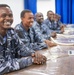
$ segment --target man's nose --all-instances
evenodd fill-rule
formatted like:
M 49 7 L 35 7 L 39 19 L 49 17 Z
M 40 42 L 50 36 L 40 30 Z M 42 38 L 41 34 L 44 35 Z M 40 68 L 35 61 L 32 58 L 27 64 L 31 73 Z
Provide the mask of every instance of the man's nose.
M 33 21 L 34 21 L 34 17 L 33 19 L 30 20 Z
M 10 19 L 9 14 L 8 16 L 7 14 L 6 19 Z

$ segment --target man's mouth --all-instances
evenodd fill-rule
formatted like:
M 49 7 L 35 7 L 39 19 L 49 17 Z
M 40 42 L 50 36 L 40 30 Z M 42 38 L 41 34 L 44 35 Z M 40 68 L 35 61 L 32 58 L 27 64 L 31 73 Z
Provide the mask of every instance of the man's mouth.
M 10 26 L 12 24 L 9 22 L 4 22 L 4 25 Z
M 32 23 L 34 22 L 30 22 L 30 25 L 34 24 Z

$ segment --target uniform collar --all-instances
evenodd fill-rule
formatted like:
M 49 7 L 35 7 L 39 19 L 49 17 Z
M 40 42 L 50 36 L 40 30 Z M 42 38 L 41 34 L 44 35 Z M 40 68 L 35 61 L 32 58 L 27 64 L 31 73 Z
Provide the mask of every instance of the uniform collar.
M 30 32 L 31 31 L 31 27 L 27 30 L 29 31 L 26 31 L 26 30 L 22 24 L 21 22 L 21 26 L 23 30 L 23 31 L 27 32 Z
M 0 34 L 0 44 L 3 45 L 6 41 L 6 36 L 4 37 L 3 38 Z

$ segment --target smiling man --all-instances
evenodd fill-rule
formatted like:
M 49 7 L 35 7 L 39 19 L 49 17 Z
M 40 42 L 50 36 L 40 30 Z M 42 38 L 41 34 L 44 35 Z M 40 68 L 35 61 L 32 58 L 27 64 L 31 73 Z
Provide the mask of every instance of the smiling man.
M 41 34 L 41 36 L 45 39 L 44 42 L 50 47 L 52 47 L 56 45 L 56 44 L 51 41 L 50 40 L 51 35 L 50 37 L 50 31 L 46 24 L 42 23 L 44 22 L 44 18 L 42 13 L 41 12 L 37 12 L 35 15 L 35 20 L 32 27 L 34 30 L 35 31 L 39 34 L 40 32 Z
M 43 41 L 44 39 L 41 34 L 40 34 L 32 28 L 32 27 L 34 20 L 34 16 L 32 12 L 32 11 L 25 9 L 27 10 L 23 10 L 21 13 L 21 23 L 17 25 L 16 25 L 15 29 L 18 34 L 18 35 L 24 44 L 30 48 L 34 50 L 40 50 L 46 48 L 47 48 L 47 46 L 45 42 Z
M 5 73 L 16 70 L 23 68 L 24 68 L 33 64 L 33 63 L 36 64 L 42 64 L 46 62 L 46 57 L 38 53 L 31 49 L 30 49 L 27 47 L 22 43 L 14 30 L 14 29 L 11 28 L 11 24 L 13 23 L 13 15 L 11 10 L 9 6 L 5 4 L 0 4 L 0 75 L 3 75 Z

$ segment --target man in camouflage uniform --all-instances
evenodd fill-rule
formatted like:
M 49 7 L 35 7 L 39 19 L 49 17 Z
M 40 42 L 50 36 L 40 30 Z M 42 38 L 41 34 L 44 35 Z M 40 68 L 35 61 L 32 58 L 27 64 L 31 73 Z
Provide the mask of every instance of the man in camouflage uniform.
M 56 36 L 56 33 L 63 33 L 64 32 L 64 28 L 63 24 L 59 21 L 59 16 L 58 15 L 53 13 L 53 11 L 49 10 L 47 13 L 47 19 L 44 20 L 44 22 L 48 27 L 50 30 L 51 36 L 54 36 L 52 37 Z
M 11 71 L 18 70 L 22 68 L 24 68 L 31 65 L 33 63 L 38 64 L 42 64 L 46 62 L 46 57 L 38 53 L 31 49 L 30 49 L 23 44 L 20 40 L 16 33 L 15 31 L 14 33 L 14 29 L 11 28 L 11 24 L 13 23 L 13 15 L 11 10 L 9 6 L 5 4 L 0 4 L 0 75 L 4 75 L 3 74 Z
M 35 14 L 35 20 L 32 27 L 34 30 L 35 31 L 37 31 L 37 33 L 41 33 L 43 38 L 45 39 L 46 43 L 48 43 L 48 46 L 52 46 L 51 47 L 56 45 L 56 44 L 51 42 L 50 39 L 51 35 L 50 37 L 50 31 L 46 24 L 43 23 L 44 20 L 43 15 L 43 14 L 39 12 Z
M 46 24 L 43 23 L 44 19 L 43 14 L 40 12 L 39 12 L 35 14 L 35 20 L 32 27 L 35 29 L 33 30 L 39 30 L 37 29 L 41 30 L 38 32 L 42 32 L 41 33 L 45 39 L 50 39 L 50 31 Z
M 16 25 L 15 29 L 18 35 L 25 45 L 32 49 L 36 50 L 40 50 L 46 48 L 47 48 L 47 46 L 45 42 L 43 41 L 45 40 L 39 32 L 37 34 L 37 31 L 32 28 L 33 22 L 34 22 L 34 18 L 33 13 L 29 10 L 23 10 L 21 13 L 21 23 L 17 25 Z

